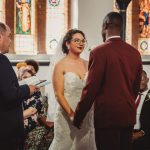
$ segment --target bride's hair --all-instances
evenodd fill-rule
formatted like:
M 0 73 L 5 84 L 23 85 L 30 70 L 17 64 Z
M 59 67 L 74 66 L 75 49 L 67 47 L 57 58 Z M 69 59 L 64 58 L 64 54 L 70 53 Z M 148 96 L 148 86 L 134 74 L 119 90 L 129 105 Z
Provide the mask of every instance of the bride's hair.
M 66 45 L 66 42 L 70 43 L 74 34 L 78 33 L 82 34 L 82 35 L 84 38 L 85 40 L 85 35 L 81 30 L 75 29 L 70 29 L 65 35 L 63 39 L 62 45 L 62 49 L 63 53 L 68 54 L 69 51 Z

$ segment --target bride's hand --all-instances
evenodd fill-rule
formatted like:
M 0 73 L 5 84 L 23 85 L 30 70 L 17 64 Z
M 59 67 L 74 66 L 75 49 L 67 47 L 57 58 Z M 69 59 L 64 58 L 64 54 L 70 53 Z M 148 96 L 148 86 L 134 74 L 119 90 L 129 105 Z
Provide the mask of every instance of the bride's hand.
M 72 111 L 69 115 L 69 117 L 71 121 L 72 123 L 74 119 L 74 112 Z

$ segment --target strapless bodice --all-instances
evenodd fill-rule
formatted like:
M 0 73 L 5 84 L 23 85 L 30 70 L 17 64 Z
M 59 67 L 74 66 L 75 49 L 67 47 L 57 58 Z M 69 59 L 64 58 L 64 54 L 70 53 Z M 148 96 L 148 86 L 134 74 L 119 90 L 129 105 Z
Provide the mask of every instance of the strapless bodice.
M 81 96 L 82 90 L 85 85 L 87 74 L 87 73 L 85 74 L 83 79 L 80 78 L 76 73 L 72 72 L 66 72 L 64 75 L 64 94 L 69 104 L 74 111 L 76 107 L 78 102 L 79 102 Z

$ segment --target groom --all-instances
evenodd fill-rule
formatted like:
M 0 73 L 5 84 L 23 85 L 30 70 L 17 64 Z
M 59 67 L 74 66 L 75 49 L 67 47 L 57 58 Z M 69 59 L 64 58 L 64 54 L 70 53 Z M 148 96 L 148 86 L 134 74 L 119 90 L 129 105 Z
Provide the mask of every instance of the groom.
M 103 21 L 102 32 L 103 39 L 105 43 L 97 47 L 92 51 L 91 51 L 89 63 L 89 72 L 85 88 L 83 90 L 82 94 L 81 99 L 77 106 L 74 118 L 74 125 L 79 129 L 87 113 L 90 109 L 94 103 L 95 108 L 94 109 L 95 138 L 97 147 L 98 150 L 112 150 L 110 149 L 119 150 L 130 150 L 131 147 L 132 129 L 135 123 L 136 113 L 135 105 L 134 101 L 138 94 L 140 84 L 142 68 L 141 57 L 138 51 L 134 48 L 120 39 L 120 35 L 122 28 L 122 24 L 123 20 L 120 14 L 116 12 L 111 12 L 107 14 Z

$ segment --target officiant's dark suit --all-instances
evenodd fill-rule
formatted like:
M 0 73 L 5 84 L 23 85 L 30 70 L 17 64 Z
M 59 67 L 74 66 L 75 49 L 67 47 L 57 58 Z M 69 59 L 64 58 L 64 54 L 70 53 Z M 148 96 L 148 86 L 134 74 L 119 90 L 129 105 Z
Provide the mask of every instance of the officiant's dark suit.
M 108 150 L 112 149 L 117 150 L 129 150 L 131 146 L 132 128 L 135 123 L 136 110 L 134 101 L 138 94 L 140 84 L 142 68 L 141 59 L 139 52 L 134 48 L 125 42 L 119 37 L 122 25 L 122 18 L 119 13 L 114 12 L 110 12 L 104 19 L 102 33 L 105 43 L 99 46 L 92 50 L 90 54 L 89 67 L 89 71 L 87 80 L 85 88 L 83 90 L 81 98 L 76 110 L 74 120 L 74 125 L 79 128 L 84 120 L 85 116 L 90 109 L 94 102 L 94 121 L 97 150 Z
M 8 59 L 4 54 L 8 52 L 9 48 L 11 42 L 10 37 L 11 32 L 9 27 L 6 25 L 0 22 L 0 121 L 0 149 L 3 150 L 18 150 L 19 144 L 23 144 L 21 143 L 22 141 L 21 140 L 23 136 L 23 132 L 24 128 L 23 123 L 23 116 L 22 103 L 23 99 L 27 99 L 30 95 L 35 89 L 35 87 L 26 85 L 20 86 L 18 85 L 18 81 L 15 73 Z
M 150 95 L 150 89 L 148 93 L 148 94 L 147 94 L 143 104 L 140 116 L 140 120 L 141 126 L 140 130 L 143 130 L 145 132 L 144 136 L 143 136 L 139 138 L 133 142 L 133 150 L 149 150 L 150 148 L 150 99 L 149 95 Z

